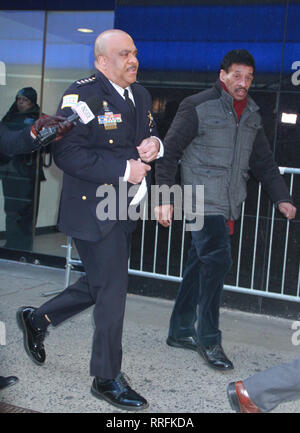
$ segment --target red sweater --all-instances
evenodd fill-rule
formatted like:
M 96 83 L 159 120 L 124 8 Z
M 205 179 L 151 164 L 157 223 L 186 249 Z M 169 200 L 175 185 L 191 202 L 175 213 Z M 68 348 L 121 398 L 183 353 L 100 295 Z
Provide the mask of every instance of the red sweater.
M 247 95 L 243 100 L 239 101 L 238 101 L 234 99 L 233 106 L 234 104 L 235 113 L 236 111 L 238 122 L 247 104 Z M 230 232 L 230 233 L 228 234 L 233 235 L 234 231 L 234 221 L 232 220 L 227 220 L 227 225 L 229 226 Z M 223 89 L 228 93 L 229 93 L 227 88 L 225 84 L 224 84 L 221 80 L 220 83 Z
M 247 95 L 243 100 L 239 101 L 238 101 L 234 99 L 234 101 L 233 103 L 235 111 L 237 115 L 238 121 L 239 121 L 242 114 L 247 105 Z M 229 93 L 227 88 L 225 84 L 221 81 L 220 82 L 220 83 L 223 89 L 228 93 Z

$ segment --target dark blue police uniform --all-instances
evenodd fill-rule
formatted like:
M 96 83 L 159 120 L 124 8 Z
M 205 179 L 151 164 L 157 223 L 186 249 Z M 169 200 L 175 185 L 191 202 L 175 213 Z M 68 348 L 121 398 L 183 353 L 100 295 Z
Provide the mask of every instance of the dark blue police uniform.
M 79 101 L 87 102 L 93 95 L 99 95 L 99 105 L 95 119 L 85 125 L 80 123 L 67 135 L 53 146 L 53 153 L 55 164 L 64 171 L 58 223 L 59 229 L 73 238 L 86 272 L 84 276 L 57 296 L 44 304 L 35 313 L 39 315 L 47 314 L 54 326 L 94 304 L 94 312 L 95 328 L 90 369 L 91 376 L 97 376 L 106 379 L 114 379 L 120 373 L 122 354 L 122 331 L 128 280 L 128 259 L 130 236 L 135 227 L 135 222 L 129 220 L 123 221 L 113 218 L 106 220 L 98 220 L 96 212 L 97 206 L 102 199 L 96 196 L 97 188 L 102 185 L 112 185 L 115 189 L 117 203 L 119 199 L 119 178 L 124 176 L 127 160 L 139 158 L 137 148 L 142 140 L 152 135 L 158 136 L 151 114 L 152 103 L 150 93 L 136 82 L 130 86 L 135 100 L 136 116 L 134 117 L 128 105 L 103 74 L 97 71 L 95 75 L 72 84 L 63 96 L 57 114 L 67 116 L 72 114 L 71 105 Z

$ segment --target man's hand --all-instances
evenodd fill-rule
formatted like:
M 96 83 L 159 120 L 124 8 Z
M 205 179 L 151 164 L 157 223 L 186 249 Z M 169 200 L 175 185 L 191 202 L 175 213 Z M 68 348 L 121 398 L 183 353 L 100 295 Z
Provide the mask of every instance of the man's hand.
M 289 220 L 291 220 L 295 218 L 297 209 L 291 203 L 287 202 L 283 202 L 279 203 L 278 207 L 281 213 Z
M 130 166 L 130 175 L 128 181 L 129 182 L 133 184 L 139 184 L 147 174 L 147 172 L 151 170 L 151 168 L 149 165 L 145 164 L 139 159 L 137 160 L 131 159 L 129 160 Z
M 67 119 L 61 118 L 64 120 L 58 123 L 57 135 L 55 139 L 55 141 L 57 141 L 59 140 L 67 133 L 73 128 L 74 124 L 71 123 L 66 120 Z M 57 118 L 62 117 L 60 116 L 54 116 Z
M 166 205 L 156 206 L 154 209 L 156 219 L 161 225 L 165 227 L 169 227 L 172 219 L 174 206 L 172 204 L 168 204 Z
M 57 141 L 62 138 L 62 136 L 66 134 L 68 132 L 73 128 L 73 124 L 67 121 L 65 117 L 61 116 L 51 116 L 45 115 L 36 120 L 31 129 L 31 134 L 32 138 L 36 138 L 41 130 L 44 128 L 55 127 L 57 127 L 57 132 L 56 136 L 53 140 Z
M 141 143 L 137 148 L 141 160 L 148 163 L 156 159 L 159 152 L 160 147 L 160 143 L 158 139 L 154 137 L 149 137 L 145 139 L 141 142 Z

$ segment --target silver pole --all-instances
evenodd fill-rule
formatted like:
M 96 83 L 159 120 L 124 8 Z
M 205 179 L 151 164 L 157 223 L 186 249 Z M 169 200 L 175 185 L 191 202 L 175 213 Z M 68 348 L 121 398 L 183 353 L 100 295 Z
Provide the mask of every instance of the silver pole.
M 250 288 L 253 289 L 254 281 L 255 264 L 256 260 L 257 239 L 258 230 L 259 216 L 260 207 L 261 193 L 261 183 L 259 183 L 258 196 L 257 212 L 256 217 L 255 236 L 254 245 L 253 258 L 252 267 L 251 284 Z
M 159 224 L 157 220 L 156 219 L 155 234 L 155 240 L 154 251 L 153 268 L 153 273 L 157 272 L 156 271 L 156 267 L 157 253 L 158 234 L 158 224 Z
M 181 249 L 180 266 L 180 277 L 182 277 L 183 267 L 183 260 L 184 252 L 185 236 L 186 218 L 185 213 L 184 215 L 182 231 L 182 236 Z
M 287 218 L 286 231 L 285 244 L 284 255 L 283 272 L 282 279 L 281 292 L 283 295 L 284 291 L 285 276 L 286 270 L 287 253 L 288 245 L 288 240 L 289 232 L 290 222 Z M 292 195 L 294 174 L 291 174 L 290 189 L 290 195 Z
M 268 293 L 269 289 L 269 285 L 270 271 L 271 261 L 272 247 L 273 239 L 274 223 L 275 207 L 273 204 L 272 211 L 271 229 L 270 236 L 269 246 L 268 263 L 267 269 L 266 286 L 266 290 Z
M 241 260 L 241 251 L 243 234 L 244 216 L 245 202 L 243 202 L 242 207 L 241 219 L 240 234 L 239 242 L 238 259 L 237 268 L 236 283 L 237 287 L 239 284 L 240 264 Z
M 171 237 L 172 233 L 172 220 L 171 220 L 169 228 L 168 241 L 167 257 L 167 261 L 166 274 L 169 275 L 169 270 L 170 254 Z

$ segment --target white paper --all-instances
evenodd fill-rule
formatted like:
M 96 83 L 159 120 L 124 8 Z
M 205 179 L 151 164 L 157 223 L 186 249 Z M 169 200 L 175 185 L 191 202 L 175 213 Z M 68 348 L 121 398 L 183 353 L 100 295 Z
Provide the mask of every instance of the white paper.
M 130 205 L 136 205 L 143 199 L 147 192 L 147 189 L 146 178 L 144 177 L 139 187 L 137 192 L 134 196 L 130 203 Z

